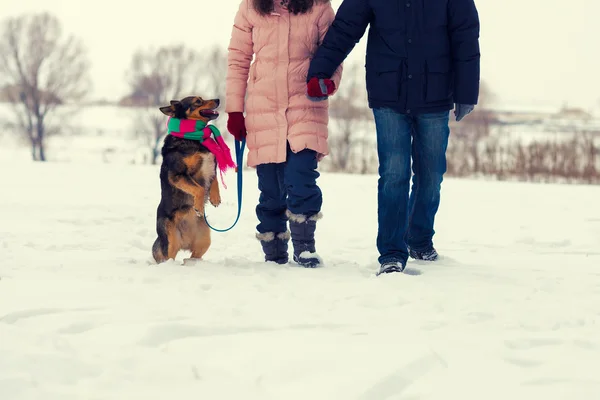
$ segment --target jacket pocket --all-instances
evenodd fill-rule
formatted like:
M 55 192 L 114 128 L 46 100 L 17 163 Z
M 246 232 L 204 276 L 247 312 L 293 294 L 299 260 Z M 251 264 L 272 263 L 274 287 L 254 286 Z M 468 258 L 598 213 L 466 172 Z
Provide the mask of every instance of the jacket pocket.
M 394 102 L 399 100 L 399 71 L 397 70 L 381 69 L 383 70 L 370 69 L 368 70 L 366 79 L 368 96 L 371 100 L 386 102 Z
M 431 59 L 426 61 L 426 66 L 424 94 L 424 98 L 426 103 L 446 101 L 450 99 L 452 95 L 452 76 L 450 64 L 450 60 L 446 58 L 441 58 L 437 59 Z

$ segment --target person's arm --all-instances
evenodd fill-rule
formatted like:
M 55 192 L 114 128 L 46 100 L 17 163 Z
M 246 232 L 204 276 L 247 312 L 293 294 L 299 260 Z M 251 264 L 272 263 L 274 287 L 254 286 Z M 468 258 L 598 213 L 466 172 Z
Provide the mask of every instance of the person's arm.
M 318 21 L 319 39 L 319 46 L 323 43 L 325 37 L 335 18 L 335 13 L 330 3 L 328 3 Z M 336 69 L 331 78 L 335 86 L 334 91 L 330 94 L 334 94 L 340 86 L 341 79 L 343 71 L 343 63 L 341 63 Z
M 480 48 L 479 43 L 480 25 L 478 13 L 475 5 L 474 0 L 448 0 L 448 30 L 450 38 L 453 68 L 455 76 L 454 81 L 454 100 L 456 104 L 470 105 L 474 105 L 478 102 L 480 78 Z
M 310 65 L 307 77 L 307 81 L 314 77 L 321 79 L 328 78 L 332 78 L 335 72 L 364 34 L 372 18 L 372 11 L 368 0 L 344 0 L 340 6 L 333 22 L 329 28 Z
M 250 66 L 253 57 L 252 26 L 248 19 L 248 0 L 242 0 L 235 18 L 228 50 L 228 65 L 226 81 L 226 112 L 230 113 L 239 112 L 243 112 Z

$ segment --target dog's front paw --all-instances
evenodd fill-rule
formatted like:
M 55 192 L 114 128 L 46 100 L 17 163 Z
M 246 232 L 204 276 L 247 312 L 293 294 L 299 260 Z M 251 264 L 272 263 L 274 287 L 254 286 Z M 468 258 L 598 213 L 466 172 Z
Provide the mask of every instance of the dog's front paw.
M 202 209 L 194 208 L 194 211 L 198 217 L 203 218 L 204 216 L 204 210 Z
M 209 198 L 210 203 L 215 207 L 218 207 L 221 203 L 221 199 L 219 194 L 213 195 L 213 193 L 212 192 Z

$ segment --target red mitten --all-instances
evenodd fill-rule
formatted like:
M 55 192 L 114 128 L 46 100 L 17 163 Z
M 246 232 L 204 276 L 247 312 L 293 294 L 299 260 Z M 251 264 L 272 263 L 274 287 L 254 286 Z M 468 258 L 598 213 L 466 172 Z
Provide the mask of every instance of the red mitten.
M 334 92 L 336 88 L 335 83 L 330 79 L 324 79 L 323 82 L 324 83 L 327 90 L 327 95 L 332 95 Z
M 241 141 L 246 138 L 247 133 L 245 125 L 245 120 L 244 116 L 242 112 L 233 112 L 228 114 L 227 128 L 230 133 L 237 141 Z
M 314 101 L 318 101 L 327 99 L 335 90 L 335 83 L 330 79 L 319 79 L 314 77 L 309 80 L 307 84 L 307 94 L 310 99 Z

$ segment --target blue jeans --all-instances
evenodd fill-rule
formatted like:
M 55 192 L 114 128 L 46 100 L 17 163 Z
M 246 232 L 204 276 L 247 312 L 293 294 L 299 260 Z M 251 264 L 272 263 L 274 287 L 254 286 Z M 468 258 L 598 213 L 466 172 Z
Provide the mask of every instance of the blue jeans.
M 377 247 L 380 254 L 379 263 L 394 261 L 406 264 L 408 257 L 407 246 L 415 250 L 427 250 L 433 246 L 434 220 L 439 206 L 441 184 L 447 168 L 446 153 L 449 135 L 449 112 L 415 115 L 405 115 L 386 108 L 376 108 L 374 112 L 377 134 L 377 146 L 379 161 L 378 204 L 378 226 Z M 409 189 L 411 177 L 411 157 L 412 159 L 412 189 L 409 197 Z
M 296 153 L 292 152 L 288 143 L 287 152 L 287 160 L 283 163 L 271 163 L 258 165 L 256 169 L 258 177 L 258 187 L 260 191 L 259 202 L 256 208 L 256 214 L 259 220 L 257 227 L 259 233 L 273 232 L 280 233 L 287 231 L 287 224 L 286 209 L 295 214 L 304 215 L 309 217 L 320 212 L 322 205 L 322 193 L 316 182 L 320 175 L 317 169 L 318 164 L 316 151 L 306 149 Z

